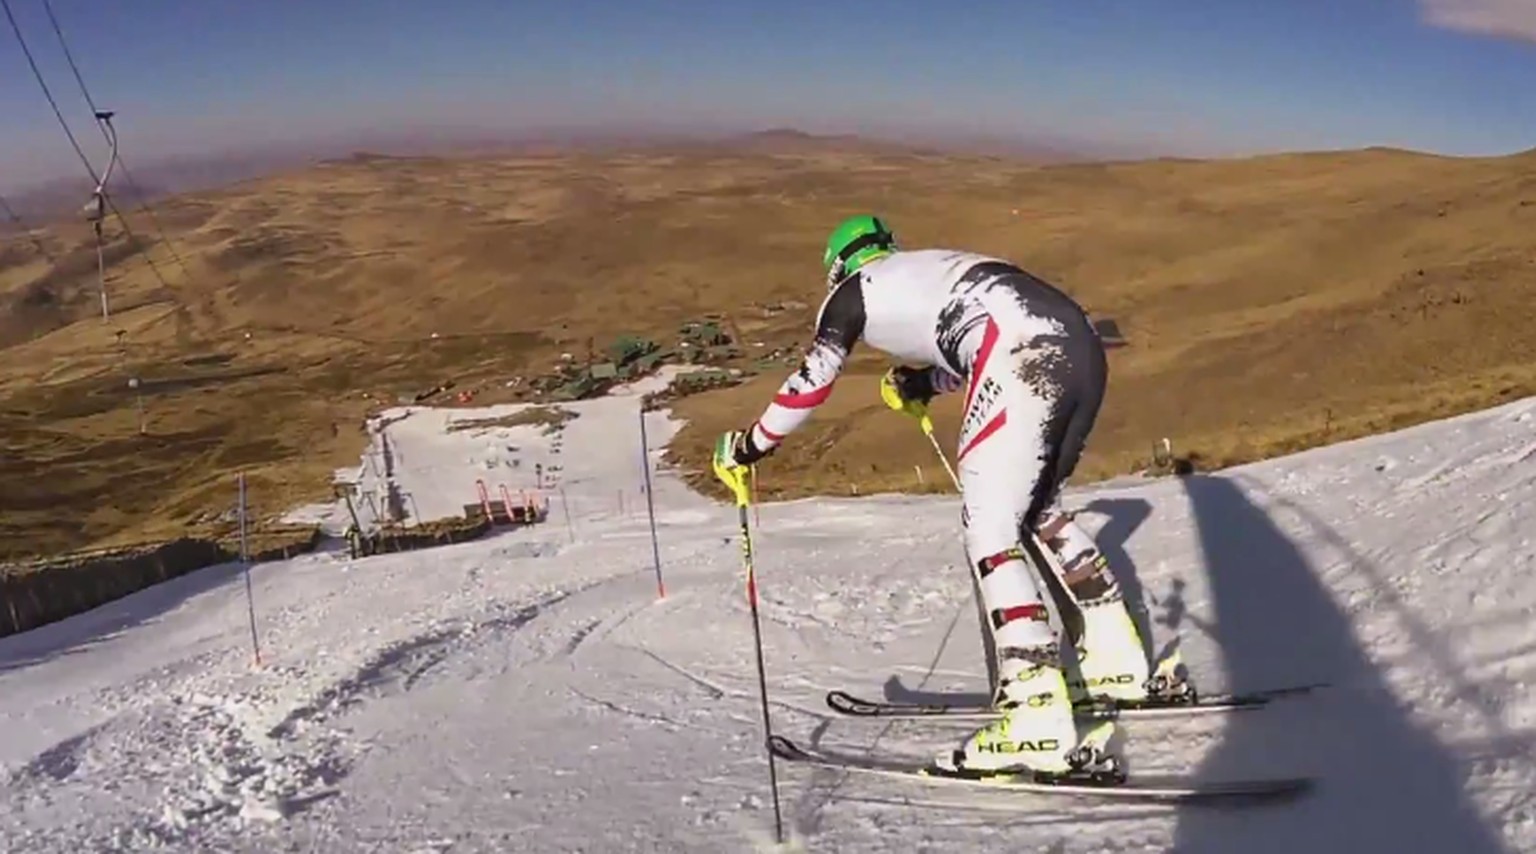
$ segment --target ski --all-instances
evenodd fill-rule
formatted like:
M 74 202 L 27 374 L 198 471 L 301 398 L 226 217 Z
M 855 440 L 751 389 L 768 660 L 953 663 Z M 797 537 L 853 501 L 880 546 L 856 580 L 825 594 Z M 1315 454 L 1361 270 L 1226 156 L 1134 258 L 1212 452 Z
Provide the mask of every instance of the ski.
M 1156 777 L 1097 772 L 1076 772 L 1060 775 L 1022 773 L 978 776 L 948 771 L 933 765 L 931 761 L 894 757 L 864 757 L 841 754 L 804 746 L 780 734 L 769 738 L 769 748 L 775 756 L 785 761 L 938 785 L 955 785 L 1041 794 L 1180 802 L 1283 797 L 1302 794 L 1312 786 L 1312 778 L 1267 778 L 1204 782 L 1172 775 Z
M 1203 695 L 1181 694 L 1165 699 L 1150 699 L 1142 701 L 1089 701 L 1075 706 L 1075 715 L 1081 720 L 1101 720 L 1147 718 L 1223 713 L 1261 709 L 1276 698 L 1301 694 L 1327 686 L 1326 681 L 1246 692 Z M 855 717 L 882 718 L 937 718 L 956 721 L 991 720 L 1000 716 L 1001 712 L 988 706 L 974 703 L 925 703 L 869 700 L 835 689 L 826 695 L 827 706 L 842 714 Z

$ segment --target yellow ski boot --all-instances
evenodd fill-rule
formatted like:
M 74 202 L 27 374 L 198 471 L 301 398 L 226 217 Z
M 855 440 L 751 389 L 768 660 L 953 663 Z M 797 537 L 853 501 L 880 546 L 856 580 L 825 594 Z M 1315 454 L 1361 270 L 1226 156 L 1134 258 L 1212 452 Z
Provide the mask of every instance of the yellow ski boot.
M 1078 736 L 1065 680 L 1060 667 L 1046 664 L 1027 664 L 1014 675 L 1003 679 L 1002 687 L 1004 716 L 966 738 L 960 748 L 935 756 L 935 764 L 945 771 L 953 773 L 968 772 L 983 774 L 1036 771 L 1051 773 L 1065 773 L 1073 769 L 1067 758 L 1078 745 Z

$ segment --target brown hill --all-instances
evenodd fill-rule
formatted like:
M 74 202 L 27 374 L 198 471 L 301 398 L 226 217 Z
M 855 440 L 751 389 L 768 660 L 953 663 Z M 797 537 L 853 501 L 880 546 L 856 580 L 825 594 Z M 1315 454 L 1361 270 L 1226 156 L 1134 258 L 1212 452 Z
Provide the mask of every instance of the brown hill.
M 165 199 L 156 208 L 185 266 L 158 245 L 146 254 L 109 228 L 110 323 L 101 321 L 93 244 L 83 224 L 63 224 L 43 240 L 50 257 L 21 237 L 0 246 L 0 556 L 188 532 L 231 504 L 235 467 L 247 470 L 262 514 L 325 495 L 333 467 L 356 464 L 361 414 L 451 377 L 486 401 L 506 398 L 505 381 L 623 332 L 669 337 L 681 322 L 711 311 L 726 313 L 753 354 L 805 340 L 822 290 L 818 261 L 825 232 L 846 213 L 878 209 L 911 246 L 950 245 L 1006 255 L 1069 289 L 1096 313 L 1116 318 L 1132 344 L 1113 353 L 1110 398 L 1083 474 L 1128 471 L 1161 435 L 1217 465 L 1444 415 L 1536 390 L 1536 371 L 1525 357 L 1536 291 L 1536 155 L 1467 160 L 1381 150 L 1221 160 L 1039 166 L 1006 159 L 913 153 L 710 151 L 678 151 L 466 159 L 360 157 L 227 189 Z M 873 385 L 886 362 L 867 352 L 807 429 L 761 471 L 769 495 L 912 487 L 915 463 L 938 475 L 922 437 L 879 404 Z M 696 466 L 713 431 L 749 422 L 783 376 L 779 368 L 743 386 L 684 400 L 679 411 L 693 421 L 674 445 L 682 463 Z M 147 428 L 142 436 L 130 376 L 140 377 Z M 941 430 L 953 428 L 952 401 L 938 408 Z M 809 305 L 786 313 L 763 308 L 787 300 Z

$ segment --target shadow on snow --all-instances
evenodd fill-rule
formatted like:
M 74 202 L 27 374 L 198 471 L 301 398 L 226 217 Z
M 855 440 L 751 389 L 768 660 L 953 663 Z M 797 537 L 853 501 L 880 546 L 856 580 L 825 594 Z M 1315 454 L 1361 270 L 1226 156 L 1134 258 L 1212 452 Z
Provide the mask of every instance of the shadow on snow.
M 1498 852 L 1505 848 L 1464 794 L 1468 774 L 1428 730 L 1412 721 L 1358 641 L 1350 623 L 1303 554 L 1232 477 L 1190 476 L 1183 480 L 1208 575 L 1210 619 L 1189 612 L 1184 621 L 1204 632 L 1220 648 L 1228 688 L 1239 690 L 1327 678 L 1335 687 L 1295 702 L 1280 702 L 1260 714 L 1232 716 L 1225 724 L 1220 745 L 1208 754 L 1198 772 L 1213 779 L 1302 770 L 1319 775 L 1319 786 L 1310 797 L 1282 808 L 1233 811 L 1190 809 L 1181 815 L 1174 846 L 1179 851 L 1230 851 L 1236 839 L 1244 851 L 1421 851 Z M 1351 571 L 1380 575 L 1350 550 Z M 1308 520 L 1324 541 L 1343 542 L 1314 519 Z

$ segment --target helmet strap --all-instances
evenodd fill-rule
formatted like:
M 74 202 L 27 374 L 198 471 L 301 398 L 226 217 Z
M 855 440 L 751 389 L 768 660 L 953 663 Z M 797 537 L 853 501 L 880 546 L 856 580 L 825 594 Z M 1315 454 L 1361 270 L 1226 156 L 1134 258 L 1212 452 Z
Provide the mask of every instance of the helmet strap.
M 872 246 L 880 246 L 884 248 L 890 248 L 894 242 L 891 235 L 886 232 L 863 234 L 852 241 L 840 250 L 835 259 L 834 266 L 844 266 L 850 258 L 859 252 Z
M 895 244 L 892 236 L 888 231 L 861 235 L 841 249 L 835 257 L 828 274 L 828 287 L 834 286 L 845 277 L 845 269 L 848 261 L 857 253 L 873 246 L 877 246 L 890 250 Z

